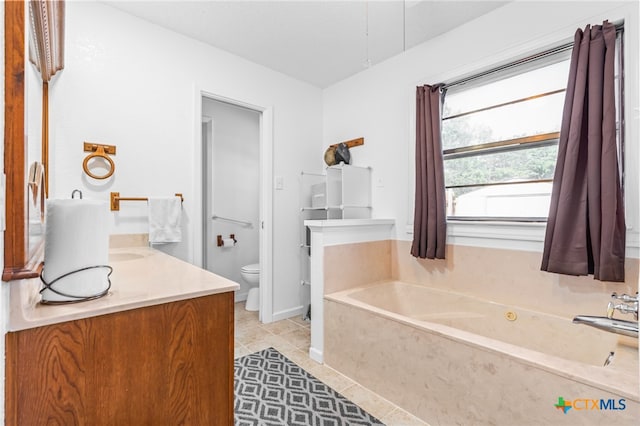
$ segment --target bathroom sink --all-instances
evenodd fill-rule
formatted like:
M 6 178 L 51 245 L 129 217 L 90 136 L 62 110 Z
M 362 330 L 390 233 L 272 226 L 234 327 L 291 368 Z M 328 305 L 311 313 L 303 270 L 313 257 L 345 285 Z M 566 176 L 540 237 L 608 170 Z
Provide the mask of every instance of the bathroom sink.
M 633 321 L 620 320 L 603 316 L 586 316 L 580 315 L 573 318 L 573 323 L 578 324 L 583 324 L 606 331 L 636 338 L 638 337 L 638 323 Z

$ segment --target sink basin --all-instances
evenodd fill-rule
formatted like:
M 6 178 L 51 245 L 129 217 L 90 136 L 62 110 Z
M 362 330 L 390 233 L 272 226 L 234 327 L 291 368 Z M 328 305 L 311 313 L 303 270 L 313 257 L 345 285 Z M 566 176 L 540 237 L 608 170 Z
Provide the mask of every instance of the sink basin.
M 580 315 L 573 318 L 573 323 L 578 324 L 583 324 L 606 331 L 636 338 L 638 337 L 638 324 L 637 322 L 622 320 L 600 316 L 586 316 Z

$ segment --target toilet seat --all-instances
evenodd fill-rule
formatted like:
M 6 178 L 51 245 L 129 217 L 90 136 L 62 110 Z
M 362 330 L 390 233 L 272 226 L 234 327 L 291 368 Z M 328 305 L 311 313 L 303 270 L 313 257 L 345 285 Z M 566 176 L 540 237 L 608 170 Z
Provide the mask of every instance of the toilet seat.
M 256 264 L 252 264 L 246 265 L 241 268 L 241 272 L 248 274 L 259 274 L 260 272 L 260 266 L 257 262 Z

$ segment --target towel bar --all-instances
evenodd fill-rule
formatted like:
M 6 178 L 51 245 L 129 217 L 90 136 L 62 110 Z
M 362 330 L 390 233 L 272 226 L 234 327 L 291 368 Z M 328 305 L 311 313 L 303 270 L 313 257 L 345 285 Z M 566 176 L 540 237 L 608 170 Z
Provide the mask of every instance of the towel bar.
M 110 211 L 120 211 L 120 201 L 148 201 L 148 197 L 120 197 L 120 192 L 110 192 Z M 175 193 L 175 197 L 180 197 L 182 203 L 184 200 L 182 193 Z

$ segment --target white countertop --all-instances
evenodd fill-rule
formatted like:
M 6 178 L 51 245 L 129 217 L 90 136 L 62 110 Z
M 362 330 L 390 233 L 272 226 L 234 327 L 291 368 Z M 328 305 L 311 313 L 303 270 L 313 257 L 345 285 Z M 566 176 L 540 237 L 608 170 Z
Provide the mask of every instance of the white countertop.
M 109 249 L 109 263 L 113 268 L 111 279 L 111 288 L 105 297 L 89 301 L 60 305 L 41 305 L 39 291 L 42 285 L 39 278 L 10 281 L 10 308 L 8 330 L 15 331 L 106 314 L 237 290 L 240 286 L 234 282 L 159 251 L 146 247 L 124 247 Z

